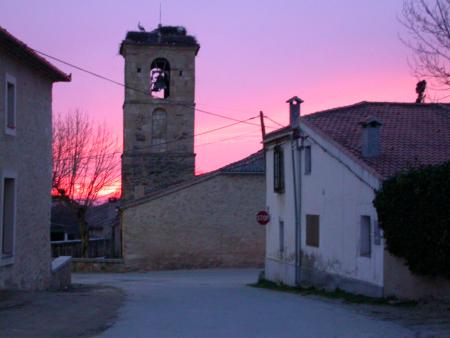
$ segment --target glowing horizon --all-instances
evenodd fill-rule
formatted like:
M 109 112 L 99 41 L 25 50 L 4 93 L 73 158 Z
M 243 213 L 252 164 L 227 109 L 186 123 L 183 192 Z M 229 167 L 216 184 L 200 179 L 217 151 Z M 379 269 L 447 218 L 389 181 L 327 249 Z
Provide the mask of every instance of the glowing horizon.
M 408 51 L 398 38 L 403 29 L 397 18 L 402 3 L 385 0 L 369 3 L 353 0 L 330 4 L 307 3 L 291 0 L 281 2 L 248 0 L 244 3 L 236 1 L 219 1 L 212 3 L 206 0 L 194 1 L 163 1 L 163 24 L 185 26 L 189 34 L 196 36 L 201 45 L 196 64 L 196 107 L 242 120 L 257 115 L 260 110 L 282 125 L 288 121 L 288 108 L 284 101 L 295 94 L 303 99 L 302 114 L 364 101 L 414 101 L 416 80 L 410 73 L 407 62 Z M 32 47 L 123 83 L 123 59 L 118 53 L 119 45 L 128 30 L 137 30 L 137 23 L 141 22 L 148 30 L 153 29 L 158 23 L 160 1 L 121 1 L 95 2 L 84 0 L 74 2 L 18 0 L 2 4 L 1 26 Z M 122 137 L 122 118 L 123 88 L 49 60 L 60 69 L 74 75 L 71 83 L 59 83 L 54 86 L 53 99 L 53 112 L 64 112 L 79 109 L 87 113 L 100 123 L 105 123 L 121 141 Z M 240 159 L 261 148 L 261 136 L 259 126 L 240 124 L 229 128 L 195 138 L 196 173 L 205 173 Z M 195 134 L 231 123 L 231 121 L 196 112 Z

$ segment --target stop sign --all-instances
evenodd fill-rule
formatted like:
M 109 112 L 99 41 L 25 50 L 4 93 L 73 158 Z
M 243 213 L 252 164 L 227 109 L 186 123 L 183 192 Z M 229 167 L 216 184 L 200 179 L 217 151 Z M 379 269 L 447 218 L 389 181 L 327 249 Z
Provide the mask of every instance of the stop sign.
M 264 225 L 268 224 L 269 220 L 270 220 L 270 216 L 267 212 L 263 210 L 264 211 L 259 211 L 256 216 L 256 219 L 259 224 Z

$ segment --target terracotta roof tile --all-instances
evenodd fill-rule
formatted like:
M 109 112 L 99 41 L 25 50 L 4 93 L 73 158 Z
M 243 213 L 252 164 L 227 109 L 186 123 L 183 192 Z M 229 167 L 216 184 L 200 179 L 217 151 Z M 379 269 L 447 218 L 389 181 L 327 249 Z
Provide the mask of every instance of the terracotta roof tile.
M 389 177 L 402 170 L 423 165 L 436 165 L 450 160 L 450 104 L 422 104 L 375 102 L 362 102 L 354 105 L 332 109 L 304 116 L 304 119 L 350 151 L 355 156 L 369 165 L 383 177 Z M 375 118 L 381 122 L 381 155 L 375 158 L 365 158 L 362 154 L 362 129 L 359 123 L 370 117 Z
M 259 173 L 264 174 L 265 170 L 264 155 L 263 149 L 247 157 L 238 161 L 225 166 L 217 170 L 223 173 Z

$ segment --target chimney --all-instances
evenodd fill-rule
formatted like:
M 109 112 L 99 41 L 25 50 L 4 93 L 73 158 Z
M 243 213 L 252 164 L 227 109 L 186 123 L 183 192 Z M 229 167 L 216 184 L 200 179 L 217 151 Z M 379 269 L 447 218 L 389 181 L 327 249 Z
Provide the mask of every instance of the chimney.
M 304 101 L 299 98 L 295 96 L 285 102 L 289 103 L 290 113 L 290 125 L 293 129 L 294 128 L 299 126 L 300 114 L 300 106 Z
M 379 156 L 381 152 L 380 128 L 382 124 L 375 116 L 370 116 L 359 124 L 363 127 L 362 136 L 362 153 L 364 157 L 371 158 Z

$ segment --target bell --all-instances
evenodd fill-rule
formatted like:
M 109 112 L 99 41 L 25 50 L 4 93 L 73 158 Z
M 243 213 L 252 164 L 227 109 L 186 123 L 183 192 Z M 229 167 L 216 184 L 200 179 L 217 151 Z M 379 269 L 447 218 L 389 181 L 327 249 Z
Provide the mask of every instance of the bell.
M 165 79 L 163 73 L 158 73 L 156 76 L 156 78 L 153 83 L 152 86 L 152 91 L 157 92 L 161 91 L 162 90 L 166 90 L 167 88 Z

